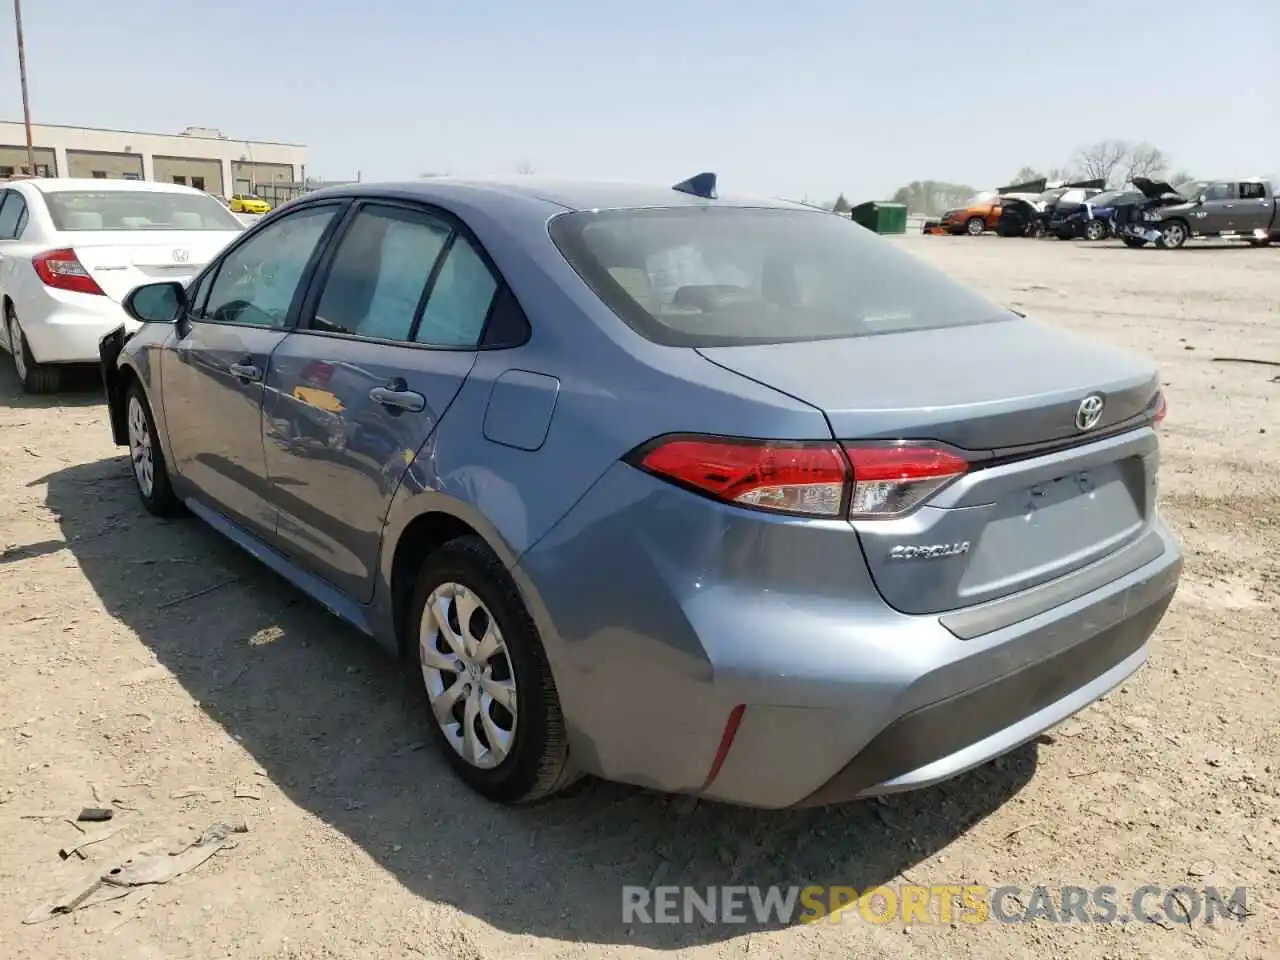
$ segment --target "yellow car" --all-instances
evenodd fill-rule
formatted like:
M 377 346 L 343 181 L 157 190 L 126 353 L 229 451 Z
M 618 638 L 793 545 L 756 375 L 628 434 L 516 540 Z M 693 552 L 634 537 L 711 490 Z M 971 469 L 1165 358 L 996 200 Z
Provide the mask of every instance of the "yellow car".
M 271 211 L 271 205 L 261 198 L 250 194 L 234 194 L 230 202 L 230 209 L 233 213 L 256 214 L 265 214 Z

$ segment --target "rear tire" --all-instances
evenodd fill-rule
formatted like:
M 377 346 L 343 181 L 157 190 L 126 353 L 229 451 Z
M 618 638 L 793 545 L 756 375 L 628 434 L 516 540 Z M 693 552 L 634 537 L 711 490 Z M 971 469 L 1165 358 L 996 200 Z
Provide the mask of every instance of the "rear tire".
M 186 514 L 186 508 L 173 491 L 163 452 L 160 446 L 153 416 L 141 385 L 134 379 L 126 393 L 126 428 L 129 442 L 130 460 L 136 488 L 145 509 L 155 516 L 169 518 Z
M 24 392 L 37 395 L 57 393 L 61 382 L 61 372 L 57 367 L 39 364 L 35 361 L 16 315 L 11 307 L 6 306 L 5 315 L 11 354 L 17 376 Z
M 428 707 L 435 742 L 454 772 L 473 790 L 493 802 L 513 804 L 537 801 L 559 792 L 580 777 L 569 756 L 567 733 L 554 681 L 536 626 L 504 565 L 478 536 L 465 536 L 446 543 L 427 556 L 417 574 L 405 626 Z

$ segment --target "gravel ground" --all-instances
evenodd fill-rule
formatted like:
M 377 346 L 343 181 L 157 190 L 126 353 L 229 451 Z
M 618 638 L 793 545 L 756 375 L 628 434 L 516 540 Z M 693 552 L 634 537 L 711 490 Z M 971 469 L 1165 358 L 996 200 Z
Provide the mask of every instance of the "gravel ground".
M 0 378 L 0 610 L 9 659 L 0 686 L 0 820 L 10 837 L 0 848 L 0 956 L 8 958 L 352 958 L 613 957 L 677 950 L 687 957 L 1004 957 L 1155 958 L 1280 956 L 1280 700 L 1275 692 L 1280 664 L 1280 368 L 1214 360 L 1230 356 L 1280 361 L 1280 250 L 1198 247 L 1178 252 L 1132 251 L 1113 245 L 913 236 L 899 241 L 930 262 L 1033 315 L 1151 355 L 1162 365 L 1170 403 L 1162 475 L 1162 507 L 1188 552 L 1185 580 L 1156 638 L 1152 662 L 1121 689 L 1031 746 L 946 785 L 881 802 L 791 814 L 728 809 L 595 782 L 536 809 L 504 810 L 476 802 L 423 744 L 428 730 L 405 671 L 196 521 L 161 523 L 142 514 L 121 451 L 111 446 L 94 379 L 52 400 L 21 397 L 7 364 Z M 979 884 L 1115 886 L 1122 897 L 1142 884 L 1248 887 L 1245 922 L 1125 924 L 869 923 L 856 915 L 842 924 L 625 926 L 620 920 L 621 884 Z M 240 817 L 249 825 L 235 847 L 163 886 L 32 926 L 21 921 L 75 878 L 118 862 L 140 843 L 183 839 L 217 821 Z M 115 805 L 117 834 L 62 862 L 58 850 L 84 836 L 65 817 L 93 805 Z

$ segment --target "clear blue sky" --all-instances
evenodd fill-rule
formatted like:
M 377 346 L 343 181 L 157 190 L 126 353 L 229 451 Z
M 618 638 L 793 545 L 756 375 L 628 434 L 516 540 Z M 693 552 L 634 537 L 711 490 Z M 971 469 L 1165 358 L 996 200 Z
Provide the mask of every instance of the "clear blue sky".
M 509 173 L 526 162 L 539 174 L 671 181 L 707 168 L 719 172 L 722 189 L 821 199 L 883 197 L 908 180 L 932 178 L 993 188 L 1026 164 L 1045 168 L 1064 164 L 1079 145 L 1106 137 L 1151 141 L 1195 176 L 1280 174 L 1280 0 L 1229 0 L 1225 2 L 910 0 L 641 0 L 450 0 L 317 0 L 294 4 L 237 0 L 27 0 L 24 11 L 34 121 L 175 132 L 187 125 L 217 126 L 231 137 L 305 142 L 312 176 L 386 179 L 432 171 L 456 174 Z M 9 65 L 0 116 L 21 119 L 12 24 L 4 11 L 0 53 Z

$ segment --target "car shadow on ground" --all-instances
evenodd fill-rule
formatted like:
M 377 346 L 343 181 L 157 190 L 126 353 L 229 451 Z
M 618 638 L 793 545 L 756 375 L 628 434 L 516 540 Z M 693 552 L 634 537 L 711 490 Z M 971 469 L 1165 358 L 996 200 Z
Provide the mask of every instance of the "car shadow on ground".
M 1008 801 L 1031 778 L 1037 761 L 1034 744 L 942 786 L 881 801 L 784 813 L 738 809 L 588 780 L 559 799 L 513 810 L 482 802 L 457 782 L 430 742 L 427 712 L 409 671 L 195 519 L 162 522 L 142 512 L 125 457 L 68 467 L 42 479 L 68 545 L 108 612 L 133 630 L 207 714 L 239 742 L 287 799 L 342 833 L 417 896 L 455 907 L 503 931 L 575 941 L 669 949 L 714 942 L 783 925 L 774 918 L 740 924 L 625 924 L 622 915 L 623 885 L 847 885 L 858 889 L 890 882 Z
M 12 366 L 12 359 L 0 348 L 0 406 L 16 409 L 44 409 L 60 407 L 82 407 L 105 403 L 103 383 L 97 368 L 91 365 L 67 366 L 62 371 L 60 391 L 52 394 L 42 395 L 24 393 Z

